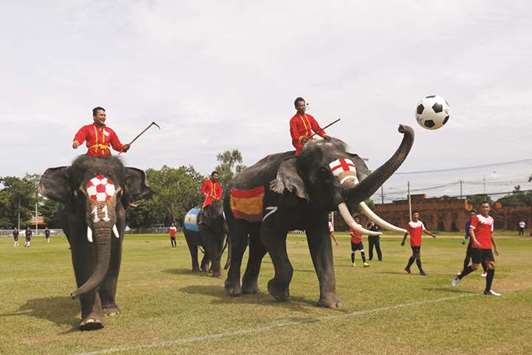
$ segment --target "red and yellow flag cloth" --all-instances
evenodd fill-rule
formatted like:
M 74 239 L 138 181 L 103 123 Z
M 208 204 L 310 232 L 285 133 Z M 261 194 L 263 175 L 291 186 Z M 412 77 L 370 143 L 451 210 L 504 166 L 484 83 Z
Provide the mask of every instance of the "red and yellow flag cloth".
M 234 218 L 241 219 L 251 222 L 258 222 L 262 220 L 264 191 L 265 192 L 264 186 L 260 186 L 255 188 L 246 190 L 240 189 L 232 188 L 230 192 L 230 196 L 231 208 Z

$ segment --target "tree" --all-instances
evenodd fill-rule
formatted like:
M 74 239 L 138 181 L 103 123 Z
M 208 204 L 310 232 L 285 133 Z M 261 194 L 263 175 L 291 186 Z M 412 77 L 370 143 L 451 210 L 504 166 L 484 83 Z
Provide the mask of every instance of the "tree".
M 20 210 L 20 213 L 21 224 L 26 224 L 30 219 L 34 210 L 35 203 L 37 198 L 36 187 L 39 177 L 38 175 L 27 175 L 23 178 L 9 176 L 0 178 L 0 225 L 5 228 L 11 228 L 17 225 L 18 221 L 18 214 Z
M 479 208 L 480 204 L 485 201 L 490 203 L 490 205 L 493 201 L 489 195 L 485 194 L 477 194 L 475 195 L 467 196 L 467 200 L 470 201 L 473 206 L 473 208 Z
M 201 197 L 199 190 L 200 185 L 204 177 L 191 166 L 183 166 L 176 168 L 172 168 L 164 165 L 160 170 L 148 169 L 146 172 L 150 187 L 154 193 L 150 200 L 139 202 L 138 206 L 128 210 L 128 225 L 133 228 L 146 227 L 154 225 L 168 225 L 175 221 L 182 221 L 187 211 L 201 203 Z
M 227 150 L 217 155 L 217 160 L 219 164 L 216 168 L 219 174 L 220 181 L 225 189 L 227 184 L 234 176 L 242 171 L 246 167 L 242 164 L 243 160 L 242 155 L 238 149 L 231 150 Z

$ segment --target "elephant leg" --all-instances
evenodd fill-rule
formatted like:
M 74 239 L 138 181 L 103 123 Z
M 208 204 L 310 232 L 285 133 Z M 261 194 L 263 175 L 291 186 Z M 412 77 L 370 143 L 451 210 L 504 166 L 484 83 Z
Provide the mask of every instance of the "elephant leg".
M 262 242 L 260 238 L 259 228 L 257 228 L 251 232 L 250 237 L 250 241 L 249 254 L 247 266 L 243 278 L 242 292 L 245 294 L 254 294 L 258 293 L 258 278 L 263 257 L 266 253 L 266 249 Z
M 100 288 L 99 293 L 102 304 L 102 307 L 105 314 L 110 316 L 114 316 L 120 313 L 120 309 L 116 303 L 116 295 L 117 285 L 121 262 L 122 250 L 122 238 L 118 239 L 113 239 L 112 243 L 112 255 L 108 272 Z
M 223 235 L 218 234 L 214 232 L 209 232 L 211 233 L 205 234 L 205 251 L 207 259 L 211 263 L 210 267 L 209 272 L 211 272 L 213 277 L 221 277 L 221 254 L 223 247 Z
M 198 235 L 194 234 L 194 232 L 191 232 L 185 231 L 185 237 L 190 254 L 191 257 L 192 269 L 193 272 L 199 272 L 200 270 L 198 262 L 198 250 L 197 241 Z
M 94 265 L 94 253 L 87 241 L 78 241 L 71 243 L 71 253 L 77 287 L 78 287 L 85 283 L 92 273 Z M 100 297 L 96 291 L 92 291 L 85 294 L 81 295 L 79 299 L 81 308 L 81 315 L 80 330 L 94 330 L 103 328 L 103 316 Z M 74 240 L 76 239 L 70 238 L 68 240 Z
M 314 267 L 318 277 L 320 288 L 320 298 L 318 304 L 320 306 L 332 308 L 337 308 L 341 306 L 340 300 L 336 296 L 335 276 L 331 241 L 329 237 L 327 215 L 314 218 L 315 223 L 307 229 L 306 234 L 309 247 Z
M 268 291 L 277 301 L 286 301 L 289 296 L 289 286 L 293 273 L 293 268 L 288 257 L 286 247 L 286 240 L 287 232 L 282 232 L 280 233 L 270 226 L 266 224 L 263 224 L 260 234 L 261 239 L 266 249 L 271 257 L 275 272 L 274 278 L 268 282 Z
M 208 272 L 209 262 L 209 260 L 206 252 L 206 250 L 204 255 L 203 255 L 200 268 L 201 272 Z
M 235 221 L 230 225 L 231 245 L 231 256 L 230 265 L 225 284 L 225 291 L 227 295 L 234 296 L 238 296 L 241 294 L 240 271 L 243 255 L 247 246 L 248 238 L 248 231 L 245 222 Z

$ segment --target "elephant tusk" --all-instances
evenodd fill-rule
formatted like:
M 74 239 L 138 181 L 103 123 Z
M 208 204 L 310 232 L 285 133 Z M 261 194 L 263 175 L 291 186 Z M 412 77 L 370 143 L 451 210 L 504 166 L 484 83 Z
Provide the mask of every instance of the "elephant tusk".
M 375 223 L 382 228 L 387 230 L 394 231 L 402 233 L 408 232 L 404 229 L 396 226 L 386 221 L 380 217 L 369 208 L 365 203 L 366 202 L 360 202 L 359 205 L 360 208 L 362 213 Z
M 340 214 L 347 225 L 352 229 L 360 233 L 372 236 L 378 236 L 382 234 L 381 232 L 377 232 L 368 230 L 364 228 L 353 219 L 345 202 L 343 202 L 338 205 L 338 209 Z
M 115 237 L 119 239 L 120 237 L 118 230 L 116 226 L 116 224 L 114 224 L 112 229 L 113 233 L 115 236 Z
M 87 230 L 87 239 L 91 244 L 93 241 L 93 235 L 92 230 L 88 225 Z

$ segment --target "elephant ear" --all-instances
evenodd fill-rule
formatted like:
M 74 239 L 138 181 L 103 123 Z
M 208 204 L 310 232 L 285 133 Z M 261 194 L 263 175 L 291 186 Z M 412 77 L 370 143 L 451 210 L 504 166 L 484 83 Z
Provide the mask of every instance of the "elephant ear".
M 52 200 L 63 203 L 68 203 L 72 197 L 72 189 L 69 181 L 68 168 L 65 167 L 48 168 L 40 178 L 38 190 L 40 194 Z
M 274 192 L 281 194 L 287 191 L 295 194 L 299 198 L 308 200 L 309 198 L 303 181 L 299 175 L 297 171 L 295 158 L 291 158 L 282 162 L 278 170 L 276 178 L 270 182 L 270 189 Z
M 150 189 L 146 175 L 144 171 L 136 168 L 126 167 L 126 174 L 125 185 L 127 200 L 128 204 L 142 199 L 148 198 L 152 194 L 152 190 Z
M 359 181 L 361 181 L 365 179 L 371 172 L 368 168 L 364 160 L 359 155 L 352 153 L 347 153 L 348 155 L 355 165 L 356 170 Z

